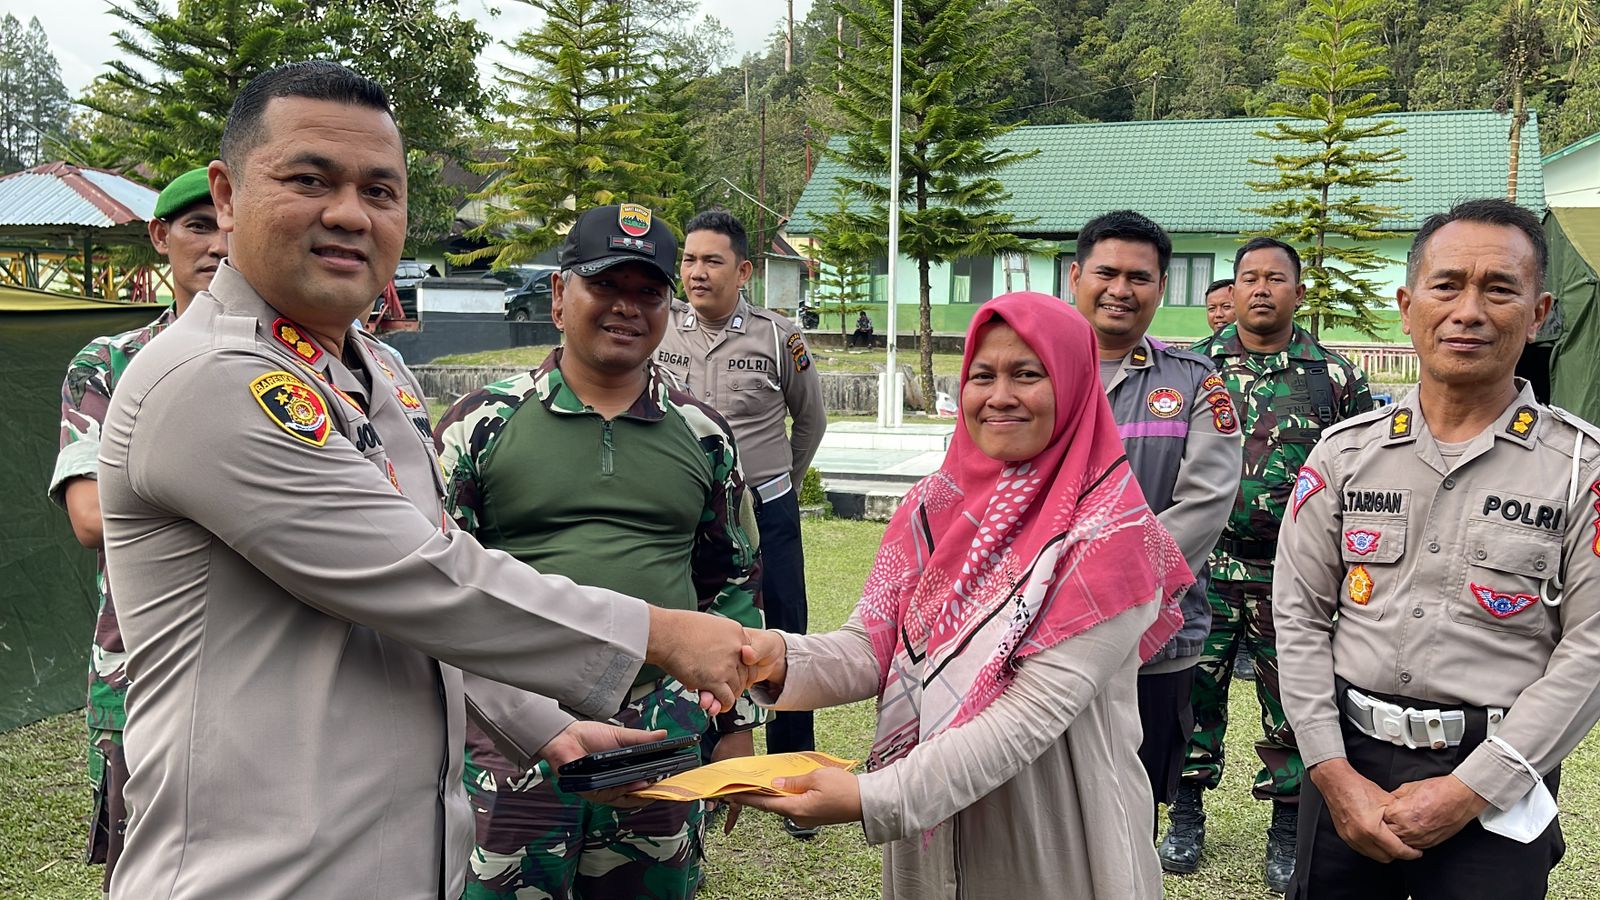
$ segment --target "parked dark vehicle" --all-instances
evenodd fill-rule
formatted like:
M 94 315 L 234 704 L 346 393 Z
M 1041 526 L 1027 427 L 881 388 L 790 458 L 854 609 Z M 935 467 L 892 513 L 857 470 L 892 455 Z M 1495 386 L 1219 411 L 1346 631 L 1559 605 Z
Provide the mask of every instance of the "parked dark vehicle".
M 817 308 L 802 300 L 799 306 L 799 315 L 801 327 L 805 329 L 814 329 L 818 327 L 820 320 L 820 316 Z
M 440 273 L 434 265 L 412 260 L 401 260 L 398 265 L 393 280 L 402 310 L 408 318 L 415 318 L 417 313 L 418 284 L 427 277 L 438 277 Z
M 530 321 L 551 322 L 552 282 L 558 271 L 557 267 L 537 265 L 514 267 L 485 275 L 505 281 L 506 275 L 514 275 L 518 278 L 506 288 L 506 318 L 512 321 L 525 322 Z

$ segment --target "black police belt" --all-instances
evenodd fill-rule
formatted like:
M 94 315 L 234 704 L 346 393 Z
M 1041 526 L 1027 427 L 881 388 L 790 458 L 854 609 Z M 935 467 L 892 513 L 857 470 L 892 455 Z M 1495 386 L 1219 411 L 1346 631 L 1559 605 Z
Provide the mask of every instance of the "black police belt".
M 793 490 L 792 478 L 789 473 L 784 473 L 755 487 L 755 491 L 761 499 L 763 503 L 770 502 L 783 496 Z
M 1461 745 L 1466 728 L 1467 712 L 1459 708 L 1443 710 L 1437 708 L 1419 709 L 1382 700 L 1351 687 L 1344 690 L 1342 704 L 1346 718 L 1359 731 L 1371 737 L 1411 749 L 1427 749 L 1440 750 Z M 1503 720 L 1504 709 L 1496 707 L 1486 709 L 1486 737 L 1494 735 Z
M 1270 561 L 1275 557 L 1277 546 L 1276 541 L 1241 540 L 1224 537 L 1219 540 L 1218 548 L 1231 556 L 1252 560 Z

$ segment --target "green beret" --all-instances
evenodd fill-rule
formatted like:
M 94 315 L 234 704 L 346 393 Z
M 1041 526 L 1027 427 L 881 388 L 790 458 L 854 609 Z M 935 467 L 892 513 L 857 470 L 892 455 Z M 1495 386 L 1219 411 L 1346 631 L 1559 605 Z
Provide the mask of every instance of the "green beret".
M 154 218 L 165 220 L 198 202 L 211 202 L 207 167 L 201 167 L 189 171 L 177 177 L 159 194 L 153 214 Z

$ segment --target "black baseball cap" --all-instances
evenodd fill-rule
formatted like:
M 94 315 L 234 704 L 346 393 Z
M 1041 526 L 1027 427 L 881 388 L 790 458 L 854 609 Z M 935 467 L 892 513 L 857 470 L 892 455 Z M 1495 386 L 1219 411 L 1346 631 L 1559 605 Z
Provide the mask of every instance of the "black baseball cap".
M 656 217 L 649 208 L 639 204 L 625 203 L 589 209 L 581 213 L 568 233 L 559 253 L 558 264 L 562 270 L 571 269 L 588 278 L 615 265 L 631 262 L 641 262 L 655 268 L 671 286 L 677 284 L 678 243 L 671 229 Z

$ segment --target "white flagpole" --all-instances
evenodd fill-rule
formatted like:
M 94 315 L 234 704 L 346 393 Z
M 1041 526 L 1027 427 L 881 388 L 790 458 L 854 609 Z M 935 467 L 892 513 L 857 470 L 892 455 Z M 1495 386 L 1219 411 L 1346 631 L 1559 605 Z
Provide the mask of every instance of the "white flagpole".
M 899 254 L 900 206 L 900 153 L 902 38 L 903 19 L 902 0 L 894 0 L 893 15 L 890 139 L 887 269 L 887 382 L 880 386 L 880 394 L 888 393 L 880 402 L 880 426 L 898 427 L 903 421 L 903 388 L 897 364 L 897 262 Z

